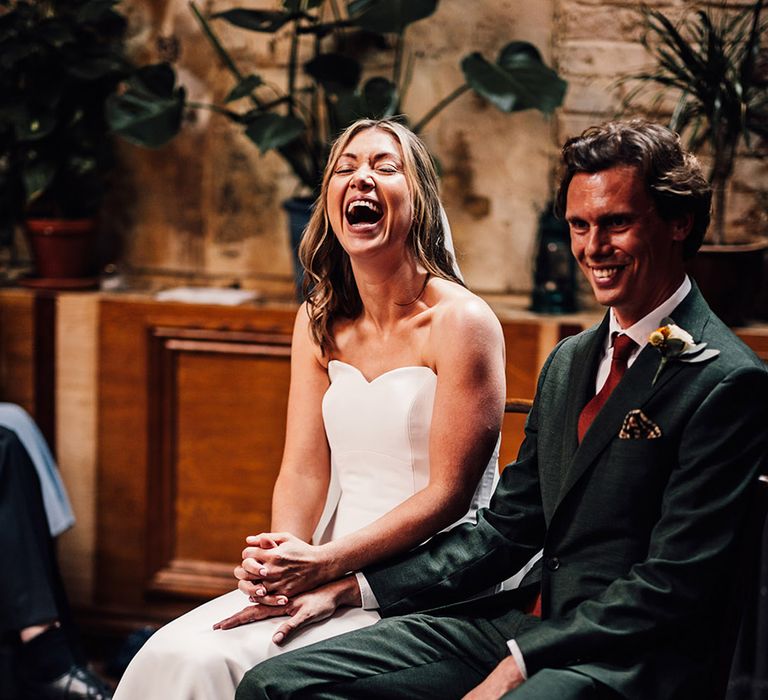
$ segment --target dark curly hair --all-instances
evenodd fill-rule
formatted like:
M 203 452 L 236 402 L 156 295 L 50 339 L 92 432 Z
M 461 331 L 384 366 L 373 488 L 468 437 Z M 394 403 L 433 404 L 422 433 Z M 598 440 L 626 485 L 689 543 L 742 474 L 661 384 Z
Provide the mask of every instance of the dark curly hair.
M 613 121 L 586 129 L 580 136 L 569 139 L 562 148 L 563 171 L 556 199 L 556 211 L 559 216 L 564 216 L 569 185 L 574 175 L 580 172 L 594 173 L 620 165 L 636 166 L 644 178 L 646 186 L 660 216 L 667 221 L 689 213 L 692 218 L 692 229 L 683 244 L 683 258 L 693 258 L 701 244 L 709 224 L 712 193 L 698 160 L 682 146 L 679 135 L 664 126 L 640 119 L 627 121 Z

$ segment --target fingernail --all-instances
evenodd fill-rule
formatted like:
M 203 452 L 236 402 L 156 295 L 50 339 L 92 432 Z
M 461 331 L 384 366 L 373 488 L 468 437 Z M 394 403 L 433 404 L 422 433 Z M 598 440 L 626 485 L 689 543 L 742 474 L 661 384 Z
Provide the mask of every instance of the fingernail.
M 284 605 L 288 603 L 287 598 L 283 597 L 278 597 L 276 602 L 277 602 L 278 605 Z
M 284 637 L 284 633 L 278 632 L 273 637 L 273 641 L 275 644 L 279 644 L 283 641 Z
M 213 625 L 213 629 L 216 630 L 220 628 L 220 624 L 218 623 L 217 623 Z
M 257 588 L 256 591 L 256 595 L 261 596 L 267 595 L 266 594 L 266 589 L 264 588 Z
M 266 577 L 267 575 L 267 569 L 264 567 L 262 567 L 259 571 L 259 575 L 263 577 Z

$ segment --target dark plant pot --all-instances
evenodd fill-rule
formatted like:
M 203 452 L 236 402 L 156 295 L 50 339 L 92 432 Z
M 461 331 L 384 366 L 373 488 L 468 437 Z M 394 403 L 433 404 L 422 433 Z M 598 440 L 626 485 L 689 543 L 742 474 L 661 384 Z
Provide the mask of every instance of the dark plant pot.
M 37 274 L 37 286 L 45 286 L 46 281 L 50 282 L 50 287 L 71 286 L 70 280 L 91 279 L 95 272 L 95 235 L 96 223 L 94 219 L 28 219 L 25 223 Z
M 749 244 L 719 245 L 703 245 L 694 259 L 687 263 L 688 271 L 696 281 L 703 295 L 715 313 L 729 326 L 742 326 L 759 315 L 758 301 L 764 267 L 765 252 L 768 248 L 768 239 Z
M 291 247 L 292 253 L 295 286 L 297 299 L 302 300 L 302 284 L 304 272 L 298 257 L 298 249 L 304 231 L 310 219 L 313 209 L 314 199 L 306 197 L 295 197 L 284 201 L 283 206 L 288 215 Z

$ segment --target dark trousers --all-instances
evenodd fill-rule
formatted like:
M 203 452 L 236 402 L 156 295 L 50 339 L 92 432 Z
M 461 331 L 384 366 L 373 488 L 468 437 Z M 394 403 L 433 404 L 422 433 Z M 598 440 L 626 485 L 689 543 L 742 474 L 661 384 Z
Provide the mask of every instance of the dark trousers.
M 445 700 L 460 698 L 481 682 L 509 652 L 505 639 L 489 621 L 481 616 L 459 616 L 448 614 L 417 613 L 383 620 L 370 627 L 275 657 L 255 667 L 248 672 L 238 688 L 236 700 L 292 699 L 335 700 L 370 700 L 396 698 Z M 615 697 L 588 676 L 566 669 L 555 671 L 547 670 L 535 675 L 518 689 L 504 696 L 513 700 L 594 700 Z
M 0 665 L 7 667 L 0 669 L 0 675 L 7 676 L 16 664 L 13 660 L 18 650 L 20 629 L 59 619 L 74 651 L 79 648 L 55 554 L 54 542 L 50 534 L 37 473 L 25 449 L 13 431 L 0 426 Z M 0 698 L 5 693 L 1 683 Z

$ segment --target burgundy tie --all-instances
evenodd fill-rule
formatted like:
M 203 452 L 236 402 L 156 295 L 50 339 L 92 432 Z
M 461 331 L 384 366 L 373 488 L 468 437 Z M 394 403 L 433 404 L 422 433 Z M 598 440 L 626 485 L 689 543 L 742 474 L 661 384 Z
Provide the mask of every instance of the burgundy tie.
M 598 393 L 585 405 L 579 417 L 578 426 L 578 437 L 579 443 L 594 419 L 626 371 L 628 359 L 637 345 L 629 336 L 622 334 L 615 338 L 613 346 L 613 353 L 609 375 L 605 383 Z

